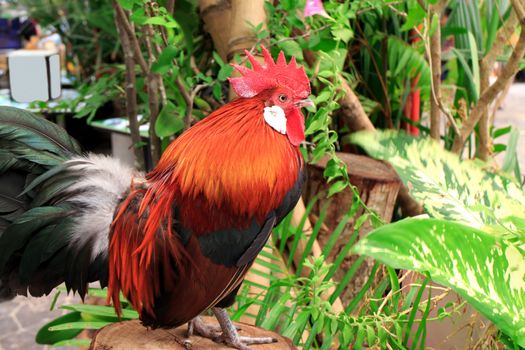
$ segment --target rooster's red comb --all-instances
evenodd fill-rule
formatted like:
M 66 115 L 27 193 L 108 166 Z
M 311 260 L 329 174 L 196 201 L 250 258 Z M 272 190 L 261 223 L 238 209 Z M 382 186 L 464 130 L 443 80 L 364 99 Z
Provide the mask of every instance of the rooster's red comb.
M 251 53 L 245 50 L 246 55 L 252 66 L 252 69 L 236 64 L 231 65 L 238 70 L 242 76 L 238 78 L 228 78 L 237 95 L 246 98 L 252 97 L 265 90 L 281 86 L 287 87 L 292 90 L 295 96 L 302 99 L 307 98 L 310 94 L 310 84 L 303 67 L 298 67 L 294 56 L 287 65 L 283 51 L 281 51 L 275 63 L 269 52 L 263 45 L 261 47 L 264 58 L 264 64 L 259 63 Z

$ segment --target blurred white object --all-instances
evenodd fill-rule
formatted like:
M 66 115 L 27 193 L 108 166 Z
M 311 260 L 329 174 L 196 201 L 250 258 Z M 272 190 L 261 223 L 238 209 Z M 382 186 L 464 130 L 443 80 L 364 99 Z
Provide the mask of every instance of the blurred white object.
M 18 102 L 46 101 L 52 99 L 58 98 L 61 94 L 60 71 L 60 59 L 58 53 L 54 51 L 44 50 L 17 50 L 8 54 L 9 77 L 11 94 L 12 99 Z

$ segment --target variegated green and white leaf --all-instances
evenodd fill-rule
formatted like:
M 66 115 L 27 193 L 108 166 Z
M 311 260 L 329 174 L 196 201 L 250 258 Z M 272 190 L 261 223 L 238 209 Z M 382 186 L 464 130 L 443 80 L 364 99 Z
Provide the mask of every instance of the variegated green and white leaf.
M 475 308 L 493 322 L 498 328 L 509 336 L 520 346 L 525 346 L 525 246 L 510 244 L 504 239 L 458 223 L 437 219 L 406 219 L 393 224 L 383 226 L 370 233 L 353 248 L 356 253 L 367 255 L 396 268 L 406 269 L 429 273 L 434 281 L 452 288 L 463 297 Z
M 461 222 L 488 232 L 503 234 L 509 237 L 525 237 L 517 223 L 525 219 L 525 194 L 511 177 L 492 173 L 484 170 L 480 162 L 462 161 L 455 155 L 446 151 L 437 143 L 430 139 L 415 139 L 403 133 L 378 132 L 362 132 L 353 134 L 352 141 L 362 147 L 373 157 L 389 161 L 407 186 L 415 199 L 421 202 L 430 216 Z

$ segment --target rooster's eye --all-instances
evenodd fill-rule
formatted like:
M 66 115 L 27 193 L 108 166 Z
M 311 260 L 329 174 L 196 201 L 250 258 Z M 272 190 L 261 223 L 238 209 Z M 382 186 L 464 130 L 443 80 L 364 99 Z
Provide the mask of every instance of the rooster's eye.
M 288 98 L 286 95 L 282 94 L 278 96 L 279 100 L 279 101 L 284 103 L 285 102 L 289 99 Z

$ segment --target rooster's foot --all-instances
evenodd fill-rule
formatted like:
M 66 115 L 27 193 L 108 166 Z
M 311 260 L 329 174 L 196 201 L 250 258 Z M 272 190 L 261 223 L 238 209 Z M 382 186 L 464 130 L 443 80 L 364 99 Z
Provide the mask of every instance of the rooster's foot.
M 203 337 L 208 338 L 213 340 L 217 338 L 221 335 L 222 329 L 218 326 L 206 324 L 199 315 L 197 316 L 189 322 L 188 321 L 188 325 L 187 336 L 190 337 L 194 335 L 192 334 L 196 334 Z
M 213 308 L 213 311 L 220 325 L 222 330 L 222 334 L 214 339 L 214 341 L 219 342 L 223 342 L 230 347 L 235 348 L 241 350 L 254 350 L 247 345 L 260 344 L 273 343 L 278 341 L 271 337 L 251 337 L 239 336 L 237 329 L 233 324 L 230 319 L 225 309 L 219 308 Z

